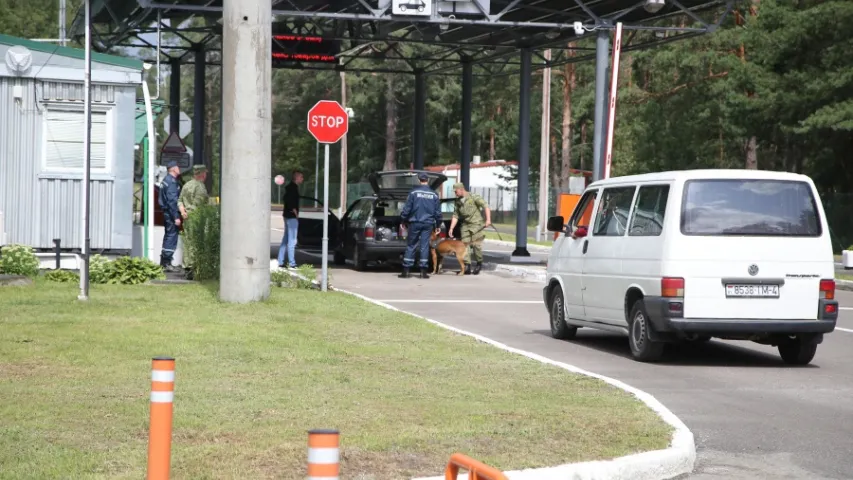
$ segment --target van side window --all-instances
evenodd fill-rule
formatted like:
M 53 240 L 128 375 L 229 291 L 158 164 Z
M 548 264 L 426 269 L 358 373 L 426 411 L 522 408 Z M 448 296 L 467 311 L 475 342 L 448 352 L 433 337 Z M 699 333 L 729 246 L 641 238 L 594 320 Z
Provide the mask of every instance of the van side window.
M 579 227 L 589 227 L 598 190 L 595 190 L 591 190 L 586 192 L 579 201 L 576 207 L 569 223 L 569 228 L 565 234 L 570 235 Z
M 653 186 L 643 186 L 639 188 L 632 216 L 631 224 L 628 235 L 632 236 L 659 236 L 662 232 L 669 190 L 669 185 L 655 185 Z
M 632 201 L 636 187 L 615 187 L 604 189 L 596 214 L 595 225 L 593 232 L 593 236 L 623 236 L 627 230 Z

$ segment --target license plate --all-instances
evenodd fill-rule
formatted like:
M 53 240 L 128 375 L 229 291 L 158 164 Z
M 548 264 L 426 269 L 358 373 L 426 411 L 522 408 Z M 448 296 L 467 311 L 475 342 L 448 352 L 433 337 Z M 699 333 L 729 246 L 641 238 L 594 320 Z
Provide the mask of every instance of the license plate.
M 780 296 L 779 289 L 779 285 L 746 285 L 728 284 L 725 286 L 726 290 L 726 297 L 757 298 L 777 298 Z

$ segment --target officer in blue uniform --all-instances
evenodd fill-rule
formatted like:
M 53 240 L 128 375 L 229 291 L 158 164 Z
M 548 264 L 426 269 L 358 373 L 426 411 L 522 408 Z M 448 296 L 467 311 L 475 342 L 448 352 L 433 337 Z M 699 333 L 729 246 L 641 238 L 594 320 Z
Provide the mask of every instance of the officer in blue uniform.
M 432 230 L 440 227 L 442 219 L 439 195 L 428 186 L 428 176 L 424 173 L 419 173 L 418 178 L 420 185 L 416 186 L 409 194 L 401 214 L 403 222 L 408 223 L 408 231 L 407 246 L 403 260 L 403 271 L 398 277 L 408 279 L 410 270 L 414 264 L 415 247 L 419 249 L 419 256 L 420 278 L 428 279 L 429 243 Z
M 182 218 L 178 208 L 178 200 L 181 189 L 176 178 L 180 175 L 180 168 L 175 161 L 170 161 L 167 165 L 168 173 L 160 185 L 158 201 L 163 213 L 165 232 L 163 240 L 160 265 L 164 268 L 165 271 L 172 272 L 178 269 L 172 265 L 174 253 L 177 247 L 179 231 L 178 230 L 181 224 Z

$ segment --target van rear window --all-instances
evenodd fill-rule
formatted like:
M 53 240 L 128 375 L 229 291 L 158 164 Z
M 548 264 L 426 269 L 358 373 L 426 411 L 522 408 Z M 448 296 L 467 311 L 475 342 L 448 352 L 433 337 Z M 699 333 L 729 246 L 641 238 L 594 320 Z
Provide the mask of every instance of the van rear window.
M 809 184 L 800 181 L 766 180 L 715 179 L 711 180 L 691 180 L 686 182 L 682 203 L 681 230 L 684 235 L 699 235 L 798 236 L 820 236 L 822 231 L 815 200 Z

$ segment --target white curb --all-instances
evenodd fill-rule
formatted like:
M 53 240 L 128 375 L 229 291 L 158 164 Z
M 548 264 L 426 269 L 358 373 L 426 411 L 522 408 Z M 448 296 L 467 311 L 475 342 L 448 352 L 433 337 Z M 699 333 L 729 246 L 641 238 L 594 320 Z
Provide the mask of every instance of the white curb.
M 513 242 L 505 241 L 489 239 L 484 240 L 484 244 L 491 244 L 500 246 L 511 247 L 515 247 L 517 243 Z M 528 250 L 536 251 L 540 252 L 547 253 L 551 251 L 551 246 L 546 246 L 534 244 L 528 244 L 527 246 Z
M 544 269 L 540 270 L 504 264 L 499 264 L 493 263 L 495 272 L 502 272 L 514 277 L 519 277 L 525 280 L 538 283 L 544 283 L 546 279 L 546 273 Z
M 632 394 L 654 411 L 667 423 L 674 428 L 670 448 L 625 456 L 606 461 L 596 461 L 568 464 L 551 467 L 503 472 L 511 480 L 658 480 L 669 479 L 693 472 L 696 456 L 696 452 L 693 434 L 681 420 L 654 397 L 647 393 L 618 380 L 581 369 L 575 366 L 549 359 L 540 355 L 511 347 L 482 336 L 453 327 L 431 319 L 403 311 L 386 303 L 380 302 L 356 293 L 335 288 L 336 291 L 354 296 L 371 303 L 421 319 L 456 333 L 468 336 L 506 351 L 524 356 L 543 363 L 559 367 L 571 372 L 596 378 Z M 415 478 L 411 480 L 445 480 L 443 476 Z M 458 480 L 467 480 L 468 474 L 459 473 Z

